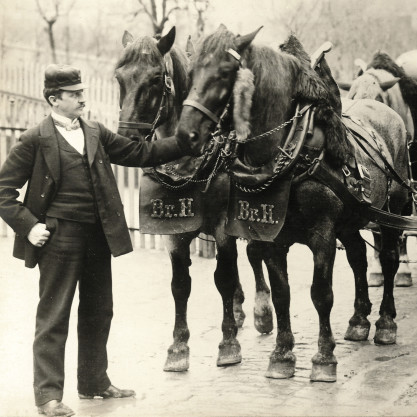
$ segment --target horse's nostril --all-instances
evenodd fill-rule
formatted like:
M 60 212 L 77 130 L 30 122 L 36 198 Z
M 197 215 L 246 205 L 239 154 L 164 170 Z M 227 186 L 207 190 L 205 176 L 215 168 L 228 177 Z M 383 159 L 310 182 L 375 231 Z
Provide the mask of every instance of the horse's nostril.
M 198 140 L 199 136 L 197 132 L 192 132 L 189 134 L 189 138 L 191 142 L 196 142 Z

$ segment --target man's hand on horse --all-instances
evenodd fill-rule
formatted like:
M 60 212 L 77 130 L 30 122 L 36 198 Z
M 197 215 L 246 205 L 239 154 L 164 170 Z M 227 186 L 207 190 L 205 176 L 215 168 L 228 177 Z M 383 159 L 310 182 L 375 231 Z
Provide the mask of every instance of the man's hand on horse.
M 32 228 L 27 237 L 28 239 L 31 244 L 37 247 L 41 247 L 48 241 L 50 234 L 50 232 L 46 229 L 46 225 L 43 223 L 36 223 Z

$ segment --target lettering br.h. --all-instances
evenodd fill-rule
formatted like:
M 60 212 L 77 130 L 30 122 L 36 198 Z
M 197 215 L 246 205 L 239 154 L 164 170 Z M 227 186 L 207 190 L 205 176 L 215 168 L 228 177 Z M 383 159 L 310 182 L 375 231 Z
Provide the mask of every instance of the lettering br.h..
M 181 198 L 173 204 L 167 204 L 161 199 L 151 199 L 152 206 L 152 210 L 151 217 L 156 219 L 185 218 L 190 217 L 194 217 L 193 206 L 194 198 Z
M 250 203 L 248 201 L 240 200 L 238 202 L 238 213 L 237 220 L 247 221 L 252 222 L 259 222 L 265 224 L 278 224 L 278 220 L 274 220 L 273 214 L 274 205 L 268 204 L 260 204 L 260 208 L 250 207 Z

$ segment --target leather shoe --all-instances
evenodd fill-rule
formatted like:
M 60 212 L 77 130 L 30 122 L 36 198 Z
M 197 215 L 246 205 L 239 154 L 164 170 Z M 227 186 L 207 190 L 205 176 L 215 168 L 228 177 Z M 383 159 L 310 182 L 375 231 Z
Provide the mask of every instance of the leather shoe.
M 91 394 L 87 394 L 79 393 L 78 395 L 80 399 L 92 399 L 96 397 L 101 397 L 105 399 L 112 398 L 121 398 L 132 397 L 136 395 L 135 391 L 126 389 L 120 389 L 112 385 L 110 385 L 106 390 L 100 393 Z
M 68 417 L 72 416 L 76 413 L 60 401 L 56 400 L 52 400 L 38 407 L 38 412 L 39 414 L 43 414 L 50 417 Z

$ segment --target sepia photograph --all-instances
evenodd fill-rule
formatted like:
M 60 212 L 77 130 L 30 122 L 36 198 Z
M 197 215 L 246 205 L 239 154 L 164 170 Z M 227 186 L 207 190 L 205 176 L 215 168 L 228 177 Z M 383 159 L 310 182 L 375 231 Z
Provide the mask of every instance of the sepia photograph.
M 417 1 L 409 0 L 0 0 L 0 417 L 384 417 L 417 416 Z

